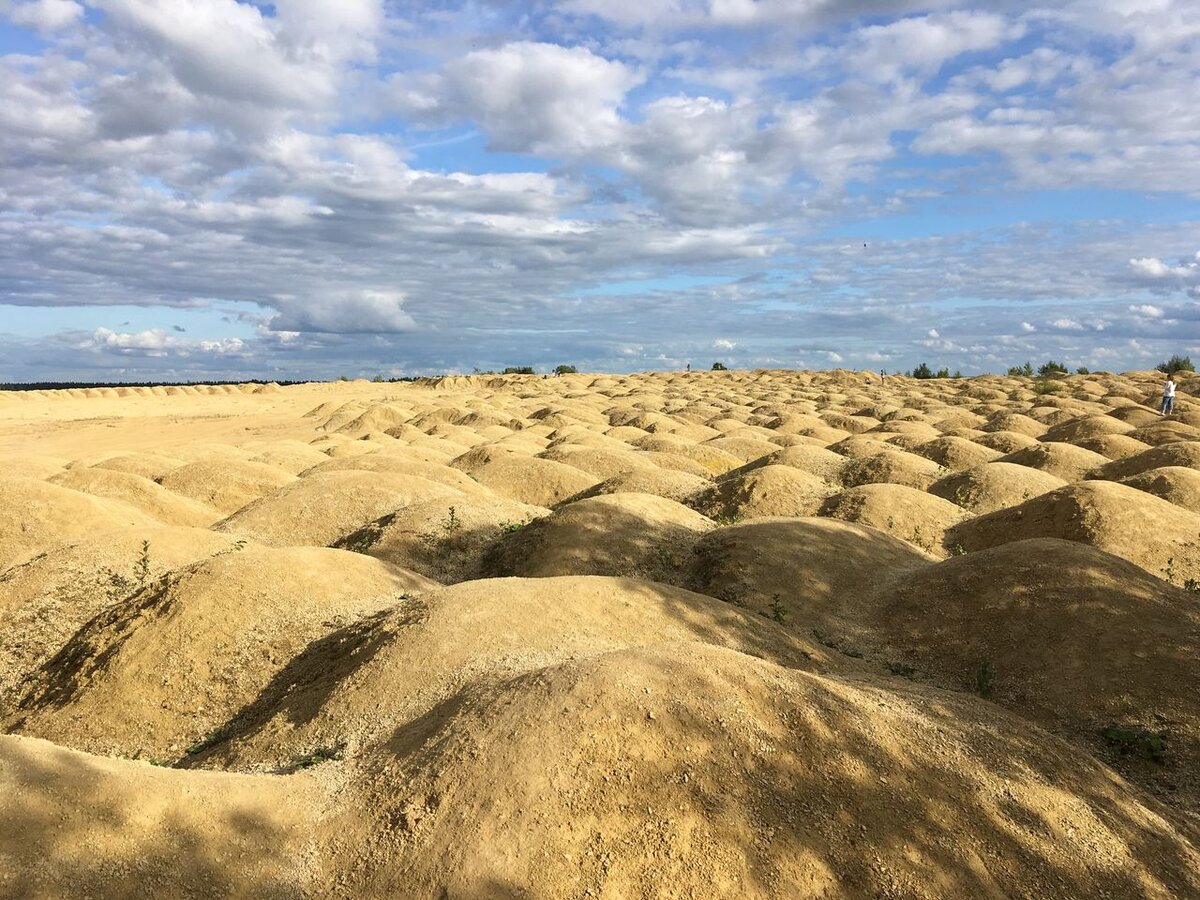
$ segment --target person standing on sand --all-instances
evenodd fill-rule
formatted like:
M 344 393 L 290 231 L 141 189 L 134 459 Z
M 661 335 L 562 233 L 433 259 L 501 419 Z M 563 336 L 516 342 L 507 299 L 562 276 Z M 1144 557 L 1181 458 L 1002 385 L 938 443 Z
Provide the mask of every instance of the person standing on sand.
M 1164 385 L 1160 411 L 1160 415 L 1169 415 L 1173 413 L 1173 407 L 1176 389 L 1176 385 L 1172 374 L 1168 373 L 1167 380 Z

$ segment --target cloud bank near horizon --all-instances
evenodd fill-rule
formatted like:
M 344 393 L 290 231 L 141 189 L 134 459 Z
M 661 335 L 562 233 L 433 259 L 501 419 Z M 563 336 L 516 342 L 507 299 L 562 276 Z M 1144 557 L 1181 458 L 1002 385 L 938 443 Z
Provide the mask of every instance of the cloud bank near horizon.
M 192 0 L 0 0 L 0 345 L 7 380 L 419 374 L 525 364 L 619 370 L 709 365 L 907 368 L 922 360 L 971 373 L 1049 357 L 1103 369 L 1144 368 L 1175 352 L 1200 353 L 1200 8 L 1185 0 L 976 4 L 909 0 L 581 0 L 514 4 Z

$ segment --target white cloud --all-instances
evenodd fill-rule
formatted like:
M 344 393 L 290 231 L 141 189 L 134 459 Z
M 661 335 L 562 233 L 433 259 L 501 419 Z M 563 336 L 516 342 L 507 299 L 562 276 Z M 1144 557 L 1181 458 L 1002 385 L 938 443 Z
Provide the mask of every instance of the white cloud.
M 1128 263 L 1135 273 L 1154 279 L 1173 277 L 1181 278 L 1197 275 L 1197 263 L 1192 263 L 1172 266 L 1157 258 L 1147 257 L 1145 258 L 1131 258 Z
M 1129 310 L 1139 316 L 1158 319 L 1164 317 L 1164 311 L 1162 307 L 1149 304 L 1141 304 L 1139 305 L 1130 305 Z
M 278 298 L 277 305 L 281 311 L 269 323 L 270 330 L 278 332 L 316 332 L 338 334 L 390 333 L 411 331 L 417 326 L 412 317 L 403 307 L 406 300 L 404 293 L 396 290 L 365 289 L 356 291 L 344 291 L 304 298 L 290 297 Z
M 42 32 L 54 32 L 73 24 L 82 18 L 84 11 L 83 6 L 73 0 L 32 0 L 15 4 L 8 15 L 15 24 L 30 26 Z

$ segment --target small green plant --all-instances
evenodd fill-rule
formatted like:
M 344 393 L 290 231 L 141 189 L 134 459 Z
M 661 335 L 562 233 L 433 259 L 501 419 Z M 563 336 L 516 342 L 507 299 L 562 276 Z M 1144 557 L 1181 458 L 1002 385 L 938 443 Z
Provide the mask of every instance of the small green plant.
M 534 368 L 529 366 L 511 366 L 503 369 L 502 374 L 508 375 L 512 374 L 531 375 L 535 374 Z
M 815 640 L 821 645 L 834 650 L 846 656 L 859 659 L 863 658 L 863 653 L 852 647 L 842 644 L 818 628 L 813 628 L 812 633 Z
M 1063 388 L 1063 384 L 1047 380 L 1039 380 L 1032 387 L 1033 392 L 1038 395 L 1043 395 L 1060 392 Z
M 770 612 L 770 617 L 776 622 L 780 624 L 784 624 L 786 617 L 786 611 L 783 604 L 781 594 L 775 593 L 769 608 Z
M 142 545 L 141 552 L 135 566 L 134 575 L 138 591 L 150 582 L 150 540 L 143 540 Z
M 1168 583 L 1174 584 L 1175 571 L 1174 566 L 1174 556 L 1168 558 L 1166 565 L 1161 570 Z
M 211 732 L 199 741 L 186 748 L 185 753 L 190 756 L 199 754 L 224 740 L 226 735 L 222 729 L 218 729 Z
M 1081 366 L 1076 369 L 1076 375 L 1089 375 L 1090 371 L 1087 367 Z
M 441 527 L 448 538 L 454 536 L 462 527 L 462 521 L 458 518 L 455 506 L 450 506 L 446 517 L 441 521 Z
M 301 770 L 310 768 L 326 762 L 343 759 L 344 755 L 345 743 L 339 743 L 331 746 L 320 747 L 297 759 L 292 766 L 292 770 Z
M 1132 728 L 1111 723 L 1100 732 L 1108 747 L 1115 749 L 1123 755 L 1131 755 L 1161 763 L 1165 761 L 1168 746 L 1169 734 L 1166 730 L 1152 731 L 1141 728 Z
M 533 521 L 532 516 L 520 521 L 506 521 L 499 523 L 498 530 L 503 534 L 509 534 L 514 533 L 522 529 Z
M 1027 361 L 1023 366 L 1018 366 L 1010 367 L 1007 371 L 1007 375 L 1014 377 L 1033 377 L 1034 371 L 1031 362 Z
M 569 365 L 563 364 L 555 367 L 554 372 L 557 375 L 574 374 L 578 371 L 574 365 Z
M 1189 577 L 1183 582 L 1183 588 L 1188 591 L 1194 593 L 1200 593 L 1200 580 Z
M 888 661 L 887 667 L 891 674 L 902 677 L 909 678 L 914 675 L 916 671 L 915 667 L 904 663 L 893 661 Z
M 975 675 L 975 690 L 978 695 L 986 699 L 991 697 L 993 692 L 993 682 L 994 674 L 992 665 L 990 661 L 984 660 L 977 669 Z
M 932 553 L 933 549 L 933 541 L 923 535 L 919 525 L 915 525 L 910 540 L 911 543 L 928 553 Z
M 958 556 L 962 556 L 967 554 L 966 550 L 961 543 L 955 543 L 952 551 L 954 555 Z
M 727 371 L 727 367 L 723 363 L 719 362 L 714 362 L 711 367 L 711 371 Z
M 739 513 L 722 514 L 712 517 L 714 522 L 721 527 L 733 526 L 741 523 L 744 517 Z

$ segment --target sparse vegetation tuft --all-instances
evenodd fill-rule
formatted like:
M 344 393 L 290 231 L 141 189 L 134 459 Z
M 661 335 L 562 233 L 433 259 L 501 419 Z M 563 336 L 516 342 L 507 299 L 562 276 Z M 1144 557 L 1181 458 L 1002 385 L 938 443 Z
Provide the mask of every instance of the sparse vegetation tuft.
M 986 699 L 991 697 L 993 693 L 993 685 L 994 673 L 992 665 L 989 660 L 983 660 L 976 670 L 974 682 L 975 692 L 981 697 Z
M 1189 356 L 1182 356 L 1175 354 L 1169 359 L 1160 363 L 1156 366 L 1156 370 L 1168 374 L 1173 374 L 1179 372 L 1196 372 L 1195 368 Z
M 1165 762 L 1168 746 L 1169 732 L 1165 730 L 1151 731 L 1147 729 L 1110 724 L 1101 731 L 1101 735 L 1108 746 L 1116 750 L 1123 755 L 1131 755 L 1161 763 Z

